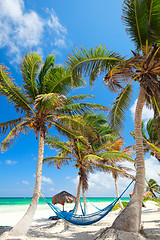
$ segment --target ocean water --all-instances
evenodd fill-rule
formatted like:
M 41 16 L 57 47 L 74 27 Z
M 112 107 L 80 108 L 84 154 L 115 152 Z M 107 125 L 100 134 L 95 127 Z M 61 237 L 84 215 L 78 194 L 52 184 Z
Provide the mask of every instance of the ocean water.
M 22 198 L 0 198 L 0 206 L 11 205 L 29 205 L 31 201 L 31 198 L 24 198 L 20 197 Z M 111 202 L 116 199 L 112 197 L 105 198 L 107 197 L 88 197 L 87 199 L 91 202 L 97 203 L 102 202 L 107 202 L 105 203 Z M 45 201 L 41 198 L 40 197 L 38 204 L 41 205 L 46 204 Z M 131 198 L 127 198 L 123 197 L 122 199 L 121 197 L 121 201 L 129 201 L 130 199 Z M 52 198 L 46 198 L 51 202 L 52 202 Z M 83 202 L 83 199 L 80 200 Z

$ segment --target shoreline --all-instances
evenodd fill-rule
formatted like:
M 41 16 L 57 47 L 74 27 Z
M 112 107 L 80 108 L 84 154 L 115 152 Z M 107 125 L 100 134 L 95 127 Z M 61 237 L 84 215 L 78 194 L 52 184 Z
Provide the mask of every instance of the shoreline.
M 111 226 L 114 220 L 119 214 L 119 209 L 111 212 L 106 216 L 98 222 L 94 224 L 86 226 L 76 226 L 71 224 L 67 224 L 67 229 L 64 224 L 62 220 L 55 226 L 50 228 L 48 227 L 56 221 L 52 220 L 48 220 L 49 217 L 55 215 L 53 211 L 46 205 L 38 205 L 36 213 L 33 221 L 29 231 L 27 235 L 27 240 L 36 240 L 37 238 L 40 240 L 56 240 L 61 239 L 65 240 L 69 239 L 76 240 L 85 240 L 83 239 L 92 240 L 105 228 Z M 152 240 L 156 239 L 160 239 L 159 216 L 160 215 L 159 208 L 152 200 L 145 202 L 146 207 L 142 209 L 142 223 L 144 231 L 146 235 L 151 237 Z M 1 216 L 0 221 L 0 225 L 4 225 L 13 226 L 19 221 L 26 211 L 28 206 L 16 206 L 15 207 L 11 206 L 3 207 L 3 209 L 0 208 L 0 214 Z M 95 211 L 94 207 L 89 205 L 89 212 Z M 73 204 L 69 204 L 72 206 L 66 206 L 66 211 L 73 207 Z M 101 203 L 101 209 L 107 204 Z M 64 226 L 67 230 L 64 231 Z

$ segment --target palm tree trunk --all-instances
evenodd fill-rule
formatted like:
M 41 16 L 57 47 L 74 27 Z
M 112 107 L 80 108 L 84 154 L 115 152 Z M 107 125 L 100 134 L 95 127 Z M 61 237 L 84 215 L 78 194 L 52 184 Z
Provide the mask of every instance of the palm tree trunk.
M 76 214 L 78 210 L 78 206 L 80 202 L 80 194 L 82 182 L 80 175 L 79 177 L 79 181 L 77 191 L 76 205 L 76 207 L 74 213 Z
M 82 185 L 82 192 L 84 205 L 85 207 L 85 211 L 87 215 L 87 204 L 86 200 L 85 191 L 83 184 Z
M 116 195 L 118 199 L 119 198 L 119 194 L 117 182 L 117 178 L 114 178 L 115 182 Z M 121 210 L 125 209 L 124 208 L 120 199 L 118 200 Z
M 10 232 L 9 236 L 18 236 L 25 235 L 29 229 L 29 228 L 31 224 L 36 210 L 39 198 L 39 193 L 41 189 L 42 168 L 43 161 L 44 147 L 44 134 L 41 130 L 39 133 L 39 147 L 37 165 L 36 178 L 35 187 L 31 203 L 29 206 L 27 211 L 20 221 L 16 224 Z
M 144 192 L 145 180 L 145 170 L 144 155 L 143 144 L 141 128 L 141 120 L 142 112 L 145 101 L 145 94 L 143 89 L 140 85 L 140 90 L 136 107 L 135 118 L 135 130 L 136 152 L 136 180 L 132 196 L 127 206 L 116 219 L 113 224 L 112 227 L 117 229 L 126 231 L 131 232 L 139 232 L 140 228 L 141 218 L 141 213 L 143 197 Z

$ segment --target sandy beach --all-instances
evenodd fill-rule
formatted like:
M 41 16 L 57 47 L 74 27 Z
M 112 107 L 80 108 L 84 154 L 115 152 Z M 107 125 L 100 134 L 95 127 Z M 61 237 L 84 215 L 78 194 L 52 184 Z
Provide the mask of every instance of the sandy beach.
M 49 227 L 56 221 L 52 220 L 48 220 L 49 217 L 55 215 L 50 208 L 46 205 L 39 205 L 36 212 L 34 219 L 27 236 L 27 240 L 36 240 L 37 238 L 41 240 L 57 240 L 59 239 L 64 240 L 68 239 L 77 240 L 87 239 L 88 240 L 93 239 L 97 236 L 102 232 L 105 227 L 110 227 L 112 223 L 119 213 L 119 210 L 113 211 L 108 214 L 108 215 L 98 222 L 92 225 L 86 226 L 77 226 L 70 224 L 66 224 L 61 220 L 55 226 Z M 155 203 L 151 201 L 147 201 L 145 204 L 146 206 L 142 212 L 142 223 L 146 236 L 153 240 L 156 239 L 160 239 L 160 222 L 159 218 L 160 214 L 159 207 L 155 205 Z M 28 206 L 26 205 L 24 206 L 1 206 L 0 211 L 0 225 L 14 226 L 24 214 Z M 68 203 L 66 206 L 66 210 L 72 209 L 73 205 Z M 89 212 L 93 212 L 95 210 L 93 206 L 89 206 Z M 98 203 L 99 207 L 103 208 L 105 205 L 105 203 Z M 4 239 L 2 234 L 0 239 Z

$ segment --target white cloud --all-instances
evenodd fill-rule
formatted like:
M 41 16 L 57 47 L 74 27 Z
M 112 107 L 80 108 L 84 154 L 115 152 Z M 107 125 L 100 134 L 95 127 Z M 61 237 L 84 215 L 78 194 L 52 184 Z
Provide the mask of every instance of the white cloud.
M 151 156 L 151 157 L 145 160 L 146 172 L 146 179 L 148 180 L 152 178 L 158 182 L 160 185 L 160 176 L 157 175 L 160 173 L 160 165 L 158 161 L 155 157 Z
M 61 24 L 57 16 L 56 15 L 55 11 L 52 9 L 51 17 L 48 21 L 48 23 L 49 27 L 50 27 L 59 35 L 65 34 L 67 33 L 67 29 L 63 26 Z
M 43 26 L 44 24 L 42 19 L 36 13 L 32 11 L 28 13 L 24 13 L 24 4 L 23 0 L 0 0 L 0 7 L 1 11 L 0 20 L 0 32 L 2 33 L 0 39 L 0 46 L 1 48 L 5 46 L 9 47 L 8 48 L 8 52 L 9 56 L 11 54 L 15 55 L 15 57 L 19 62 L 21 55 L 21 51 L 34 46 L 36 46 L 40 43 L 40 39 L 42 35 L 43 31 Z
M 66 179 L 70 179 L 72 177 L 68 176 L 67 175 Z
M 149 119 L 153 117 L 154 113 L 152 109 L 147 108 L 146 105 L 144 105 L 142 113 L 142 120 L 144 120 L 146 125 L 146 123 L 147 123 Z M 136 106 L 137 102 L 137 98 L 136 100 L 130 109 L 132 118 L 134 119 Z
M 42 185 L 44 183 L 53 184 L 53 182 L 51 178 L 48 178 L 42 175 Z M 36 174 L 33 174 L 33 177 L 36 177 Z
M 97 173 L 90 174 L 89 177 L 89 186 L 88 190 L 86 194 L 87 196 L 98 197 L 116 197 L 115 187 L 113 178 L 111 174 L 100 172 L 95 172 Z M 121 178 L 119 178 L 118 180 L 119 194 L 120 192 L 121 194 L 131 181 L 132 180 Z M 124 196 L 129 197 L 129 193 L 132 191 L 133 187 L 132 185 L 126 192 Z M 73 179 L 73 181 L 77 188 L 79 178 L 78 175 L 76 179 Z
M 50 191 L 54 191 L 54 188 L 50 188 Z
M 60 39 L 55 39 L 55 41 L 54 45 L 60 48 L 66 48 L 66 42 L 65 38 L 62 39 L 58 38 Z
M 17 164 L 17 161 L 5 160 L 7 161 L 5 161 L 7 165 L 13 165 Z
M 42 182 L 44 183 L 53 184 L 53 182 L 51 178 L 48 178 L 44 176 L 42 176 Z
M 55 47 L 60 48 L 66 48 L 67 44 L 66 43 L 66 38 L 67 30 L 61 23 L 54 10 L 48 11 L 49 16 L 47 20 L 41 18 L 35 11 L 25 10 L 24 0 L 0 0 L 0 7 L 1 11 L 0 18 L 0 48 L 7 47 L 6 53 L 9 57 L 12 56 L 11 64 L 16 62 L 19 63 L 24 53 L 34 49 L 34 50 L 39 51 L 39 49 L 42 54 L 42 48 L 44 51 L 44 46 L 47 42 L 45 37 L 45 44 L 44 43 L 43 38 L 46 32 L 48 38 L 50 39 L 52 38 L 55 43 Z
M 23 0 L 0 0 L 1 13 L 1 17 L 6 17 L 6 16 L 11 18 L 13 20 L 20 18 L 22 14 L 22 12 L 24 5 Z
M 28 185 L 30 183 L 28 181 L 22 180 L 22 182 L 23 184 Z

